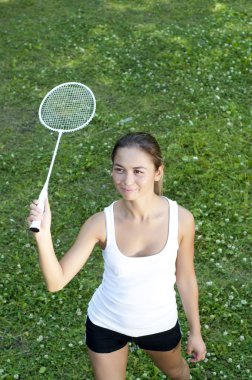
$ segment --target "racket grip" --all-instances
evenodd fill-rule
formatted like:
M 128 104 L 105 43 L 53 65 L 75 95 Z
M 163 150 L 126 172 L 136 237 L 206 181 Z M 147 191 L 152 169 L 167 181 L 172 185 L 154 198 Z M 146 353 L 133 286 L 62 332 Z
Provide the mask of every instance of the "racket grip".
M 37 206 L 41 209 L 42 213 L 44 213 L 45 203 L 46 199 L 48 195 L 47 191 L 47 187 L 43 187 L 43 188 L 39 196 L 38 202 Z M 41 230 L 40 229 L 41 221 L 33 221 L 30 226 L 30 231 L 37 233 Z

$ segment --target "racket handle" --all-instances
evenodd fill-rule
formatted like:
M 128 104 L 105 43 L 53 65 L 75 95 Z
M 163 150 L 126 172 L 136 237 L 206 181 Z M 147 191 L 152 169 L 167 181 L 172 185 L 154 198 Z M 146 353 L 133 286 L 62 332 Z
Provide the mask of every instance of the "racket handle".
M 42 213 L 44 213 L 45 203 L 46 199 L 48 195 L 47 190 L 47 186 L 44 186 L 39 196 L 38 202 L 37 206 L 41 209 Z M 30 226 L 30 231 L 34 232 L 36 233 L 40 231 L 40 229 L 41 221 L 33 221 L 31 225 Z

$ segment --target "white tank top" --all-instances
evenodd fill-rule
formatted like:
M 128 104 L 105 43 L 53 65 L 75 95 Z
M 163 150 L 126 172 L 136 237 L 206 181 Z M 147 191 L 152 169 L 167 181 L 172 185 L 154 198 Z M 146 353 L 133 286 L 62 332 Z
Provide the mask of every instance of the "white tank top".
M 96 290 L 88 306 L 88 315 L 91 321 L 97 325 L 129 336 L 136 337 L 157 333 L 170 329 L 175 326 L 178 316 L 177 312 L 176 297 L 174 286 L 176 280 L 175 275 L 176 268 L 175 268 L 178 246 L 178 206 L 176 202 L 166 198 L 169 203 L 169 227 L 168 238 L 164 248 L 158 253 L 150 256 L 142 257 L 129 257 L 121 253 L 116 243 L 115 232 L 113 206 L 115 202 L 108 207 L 104 209 L 106 221 L 107 244 L 105 250 L 103 250 L 104 266 L 104 271 L 102 283 Z

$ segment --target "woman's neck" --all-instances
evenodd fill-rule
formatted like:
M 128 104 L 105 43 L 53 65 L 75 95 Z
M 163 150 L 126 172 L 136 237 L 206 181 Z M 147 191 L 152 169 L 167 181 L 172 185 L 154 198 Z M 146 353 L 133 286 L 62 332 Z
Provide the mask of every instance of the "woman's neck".
M 147 220 L 155 213 L 159 210 L 161 197 L 154 193 L 152 194 L 133 201 L 128 201 L 124 199 L 121 200 L 121 211 L 124 215 L 125 217 L 129 217 L 136 220 L 137 219 L 141 221 L 143 221 Z

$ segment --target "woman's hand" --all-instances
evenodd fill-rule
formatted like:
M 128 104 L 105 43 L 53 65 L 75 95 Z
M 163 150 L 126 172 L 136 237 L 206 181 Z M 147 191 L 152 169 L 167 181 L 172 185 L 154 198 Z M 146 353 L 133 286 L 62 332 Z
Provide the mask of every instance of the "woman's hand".
M 37 235 L 44 232 L 50 232 L 51 224 L 51 213 L 48 198 L 45 200 L 45 204 L 44 213 L 38 206 L 38 200 L 34 200 L 32 204 L 30 206 L 30 212 L 29 216 L 27 220 L 29 225 L 30 226 L 33 221 L 41 221 L 40 231 L 39 233 L 35 233 L 35 235 Z
M 190 360 L 191 363 L 197 362 L 205 359 L 206 351 L 206 347 L 201 335 L 202 334 L 194 335 L 190 333 L 189 338 L 188 336 L 187 350 L 187 354 L 192 356 Z

